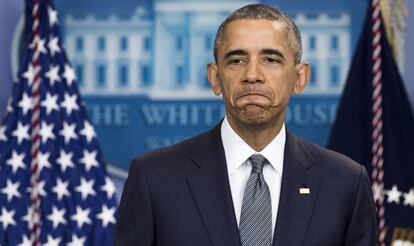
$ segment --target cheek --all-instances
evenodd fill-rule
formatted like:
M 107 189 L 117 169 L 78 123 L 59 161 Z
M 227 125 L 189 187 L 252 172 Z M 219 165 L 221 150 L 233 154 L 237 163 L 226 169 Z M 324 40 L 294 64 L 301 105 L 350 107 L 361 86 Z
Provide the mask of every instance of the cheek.
M 237 76 L 226 75 L 228 76 L 223 77 L 221 85 L 221 88 L 223 96 L 226 102 L 231 103 L 229 104 L 234 105 L 234 97 L 236 90 L 237 92 L 238 81 L 236 77 Z
M 271 79 L 271 88 L 275 104 L 279 104 L 281 101 L 285 101 L 289 99 L 290 95 L 293 90 L 294 80 L 293 82 L 292 76 L 285 74 L 284 75 L 280 75 L 278 76 L 274 75 Z
M 285 80 L 282 80 L 277 83 L 277 84 L 273 86 L 273 90 L 276 95 L 281 96 L 285 94 L 290 94 L 291 90 L 292 92 L 293 87 L 289 81 Z
M 235 91 L 236 89 L 232 87 L 233 86 L 227 84 L 227 85 L 224 86 L 222 90 L 223 90 L 223 97 L 226 102 L 233 106 L 235 105 L 235 97 L 234 99 Z

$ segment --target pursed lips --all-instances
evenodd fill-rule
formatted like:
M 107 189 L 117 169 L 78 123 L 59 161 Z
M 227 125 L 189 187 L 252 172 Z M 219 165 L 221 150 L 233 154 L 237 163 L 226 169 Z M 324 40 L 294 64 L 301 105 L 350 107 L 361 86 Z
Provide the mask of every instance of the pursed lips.
M 255 91 L 247 91 L 249 92 L 244 92 L 240 93 L 237 97 L 237 99 L 240 99 L 244 97 L 256 96 L 260 96 L 264 97 L 269 98 L 268 96 L 261 92 Z

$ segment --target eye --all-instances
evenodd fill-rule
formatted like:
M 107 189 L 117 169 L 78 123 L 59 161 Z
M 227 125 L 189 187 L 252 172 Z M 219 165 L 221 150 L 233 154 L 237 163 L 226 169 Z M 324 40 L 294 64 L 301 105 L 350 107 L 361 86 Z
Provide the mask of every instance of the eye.
M 234 65 L 241 64 L 245 61 L 241 58 L 232 58 L 234 59 L 230 59 L 228 63 L 231 64 L 236 64 Z
M 265 63 L 275 64 L 282 63 L 281 59 L 272 57 L 264 57 L 264 59 L 263 59 Z

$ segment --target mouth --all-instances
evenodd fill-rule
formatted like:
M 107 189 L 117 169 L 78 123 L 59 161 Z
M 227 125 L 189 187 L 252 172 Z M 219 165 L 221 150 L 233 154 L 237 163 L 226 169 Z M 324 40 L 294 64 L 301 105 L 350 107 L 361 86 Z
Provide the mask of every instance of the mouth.
M 235 103 L 237 108 L 243 109 L 252 108 L 256 108 L 256 107 L 261 109 L 266 107 L 270 105 L 271 100 L 269 96 L 264 93 L 260 91 L 243 91 L 238 94 L 235 99 L 236 99 Z
M 263 97 L 267 98 L 269 97 L 264 94 L 265 93 L 255 91 L 252 91 L 248 92 L 244 92 L 240 93 L 237 97 L 237 99 L 251 98 L 251 99 Z

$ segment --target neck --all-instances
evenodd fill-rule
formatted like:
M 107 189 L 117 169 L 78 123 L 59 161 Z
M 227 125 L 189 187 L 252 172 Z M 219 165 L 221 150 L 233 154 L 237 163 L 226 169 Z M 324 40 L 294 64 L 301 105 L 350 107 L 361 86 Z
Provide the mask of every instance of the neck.
M 230 125 L 237 134 L 252 148 L 256 151 L 259 152 L 263 150 L 279 133 L 282 127 L 283 123 L 283 116 L 282 119 L 278 119 L 273 122 L 265 123 L 258 125 L 246 125 L 242 123 L 235 121 L 230 117 L 228 117 L 228 121 Z

